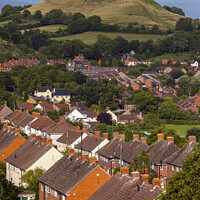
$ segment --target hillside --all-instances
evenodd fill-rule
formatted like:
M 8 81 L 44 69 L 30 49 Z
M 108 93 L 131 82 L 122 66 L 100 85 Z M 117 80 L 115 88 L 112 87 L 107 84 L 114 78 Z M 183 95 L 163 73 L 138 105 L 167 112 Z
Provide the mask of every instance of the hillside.
M 154 25 L 158 25 L 160 28 L 165 29 L 172 28 L 180 17 L 180 16 L 172 13 L 166 10 L 161 6 L 153 0 L 44 0 L 43 2 L 38 4 L 34 6 L 29 9 L 32 13 L 36 10 L 40 10 L 44 13 L 48 12 L 53 9 L 62 9 L 64 13 L 69 13 L 82 12 L 86 17 L 94 15 L 98 15 L 102 18 L 104 23 L 114 24 L 118 24 L 122 26 L 127 25 L 130 23 L 134 23 L 138 22 L 140 26 L 143 25 L 151 27 Z

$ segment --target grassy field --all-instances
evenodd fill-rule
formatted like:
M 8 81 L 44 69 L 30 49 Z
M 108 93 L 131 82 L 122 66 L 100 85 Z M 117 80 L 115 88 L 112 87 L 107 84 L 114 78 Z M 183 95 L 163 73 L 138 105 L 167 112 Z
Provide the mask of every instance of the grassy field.
M 179 135 L 184 136 L 185 136 L 188 129 L 192 129 L 192 128 L 196 127 L 200 128 L 200 126 L 188 125 L 165 125 L 167 129 L 172 129 L 176 130 Z
M 162 39 L 168 36 L 164 35 L 156 35 L 140 34 L 122 33 L 116 33 L 98 32 L 84 32 L 86 33 L 72 35 L 60 37 L 55 38 L 51 38 L 59 41 L 70 40 L 79 39 L 83 41 L 84 43 L 91 44 L 95 43 L 97 40 L 97 36 L 99 35 L 103 35 L 105 36 L 113 39 L 117 37 L 117 36 L 121 36 L 125 39 L 129 41 L 133 40 L 137 40 L 144 41 L 151 39 L 153 40 Z
M 167 54 L 159 56 L 158 56 L 151 59 L 152 62 L 159 61 L 161 61 L 163 59 L 173 59 L 182 60 L 186 60 L 186 61 L 191 59 L 189 55 L 185 54 L 184 55 L 182 54 Z
M 43 14 L 48 12 L 53 9 L 62 9 L 62 11 L 68 14 L 71 13 L 79 12 L 83 13 L 86 17 L 94 15 L 97 15 L 101 17 L 104 23 L 113 24 L 117 24 L 121 26 L 129 25 L 127 24 L 131 23 L 138 22 L 139 26 L 144 25 L 150 27 L 154 25 L 158 25 L 162 29 L 167 29 L 175 27 L 176 21 L 181 17 L 178 15 L 170 12 L 166 10 L 160 5 L 153 0 L 58 0 L 44 0 L 44 1 L 28 9 L 33 13 L 37 10 L 41 10 Z
M 33 29 L 38 29 L 42 31 L 53 32 L 59 31 L 58 30 L 59 28 L 64 29 L 68 28 L 67 27 L 66 25 L 56 24 L 58 25 L 49 25 L 35 28 Z

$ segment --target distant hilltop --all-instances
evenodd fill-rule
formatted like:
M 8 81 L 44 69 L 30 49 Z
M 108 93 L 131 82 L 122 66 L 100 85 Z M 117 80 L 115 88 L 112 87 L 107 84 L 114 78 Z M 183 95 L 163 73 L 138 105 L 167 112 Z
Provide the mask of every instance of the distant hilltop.
M 31 12 L 35 12 L 36 10 L 40 10 L 44 13 L 48 12 L 53 9 L 62 9 L 63 12 L 68 13 L 72 13 L 79 12 L 83 13 L 86 17 L 94 15 L 97 15 L 101 17 L 104 23 L 113 24 L 117 24 L 120 26 L 126 26 L 131 23 L 137 26 L 144 25 L 150 28 L 155 25 L 159 26 L 162 29 L 167 29 L 175 27 L 176 22 L 181 16 L 170 12 L 166 10 L 159 4 L 153 0 L 44 0 L 44 1 L 34 6 L 29 9 Z

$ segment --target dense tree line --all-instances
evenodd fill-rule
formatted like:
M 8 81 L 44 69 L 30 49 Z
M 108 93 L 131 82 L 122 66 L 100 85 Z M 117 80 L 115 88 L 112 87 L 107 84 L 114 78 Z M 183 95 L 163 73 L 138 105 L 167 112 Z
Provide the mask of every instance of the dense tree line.
M 178 14 L 182 16 L 186 16 L 185 15 L 184 11 L 180 8 L 176 7 L 175 6 L 171 7 L 165 5 L 162 7 L 169 11 L 173 13 Z

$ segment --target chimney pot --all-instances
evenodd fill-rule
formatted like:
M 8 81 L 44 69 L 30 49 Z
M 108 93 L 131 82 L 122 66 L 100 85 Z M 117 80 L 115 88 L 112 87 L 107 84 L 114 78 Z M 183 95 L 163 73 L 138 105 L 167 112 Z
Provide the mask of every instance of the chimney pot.
M 85 126 L 83 129 L 82 127 L 82 132 L 85 133 L 87 133 L 87 128 Z
M 167 140 L 168 145 L 170 143 L 174 143 L 174 137 L 170 136 L 169 137 L 168 135 Z
M 163 140 L 164 140 L 164 134 L 159 134 L 157 135 L 158 141 Z
M 196 142 L 196 136 L 190 136 L 188 137 L 189 143 L 190 144 L 192 142 Z
M 121 139 L 125 141 L 125 135 L 123 134 L 121 134 L 119 135 Z
M 114 132 L 113 135 L 114 138 L 120 135 L 119 134 L 118 132 Z
M 135 140 L 139 140 L 139 135 L 137 134 L 133 134 L 133 142 Z
M 148 174 L 148 168 L 142 168 L 142 174 Z
M 15 134 L 20 134 L 20 129 L 18 128 L 15 129 Z

